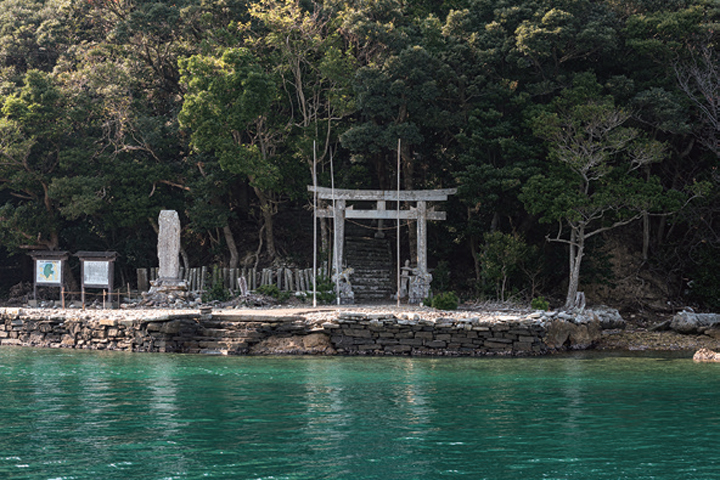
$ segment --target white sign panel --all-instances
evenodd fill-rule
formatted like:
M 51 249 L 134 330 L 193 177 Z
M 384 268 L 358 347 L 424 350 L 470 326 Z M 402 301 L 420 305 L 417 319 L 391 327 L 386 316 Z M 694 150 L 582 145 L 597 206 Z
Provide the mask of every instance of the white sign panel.
M 62 285 L 62 260 L 36 260 L 36 283 L 40 284 Z
M 84 283 L 86 285 L 109 286 L 109 261 L 83 261 Z

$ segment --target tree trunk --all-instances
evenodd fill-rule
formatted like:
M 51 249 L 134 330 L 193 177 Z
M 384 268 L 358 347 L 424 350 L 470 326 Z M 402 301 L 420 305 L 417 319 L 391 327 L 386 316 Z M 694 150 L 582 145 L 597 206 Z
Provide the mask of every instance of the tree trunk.
M 260 208 L 262 213 L 266 248 L 266 250 L 271 260 L 275 260 L 276 256 L 276 251 L 274 242 L 273 215 L 273 207 L 271 202 L 263 191 L 256 187 L 254 190 L 260 201 Z
M 59 236 L 56 230 L 50 233 L 50 238 L 46 243 L 48 251 L 49 250 L 57 250 L 59 247 Z
M 642 212 L 643 232 L 642 255 L 644 261 L 647 261 L 648 259 L 650 244 L 650 237 L 651 231 L 650 218 L 649 214 L 647 210 Z M 649 166 L 645 168 L 646 174 L 646 181 L 649 182 L 651 178 Z
M 186 251 L 182 246 L 180 250 L 180 255 L 183 261 L 184 267 L 186 271 L 189 271 L 190 267 L 189 257 Z
M 505 294 L 507 282 L 507 275 L 506 270 L 504 267 L 502 270 L 502 278 L 500 295 L 500 299 L 503 303 L 505 300 Z
M 644 211 L 642 216 L 643 224 L 643 233 L 642 256 L 644 261 L 648 260 L 649 253 L 650 239 L 650 220 L 648 212 Z
M 473 259 L 476 279 L 476 284 L 480 285 L 482 280 L 481 273 L 480 262 L 480 258 L 478 250 L 479 248 L 479 243 L 477 237 L 470 235 L 469 242 L 470 252 Z
M 575 303 L 578 291 L 581 262 L 584 254 L 584 242 L 585 240 L 584 227 L 576 227 L 572 229 L 569 252 L 569 274 L 567 295 L 564 309 L 571 309 Z
M 237 268 L 239 261 L 239 257 L 237 247 L 230 227 L 226 224 L 223 228 L 224 237 L 230 254 L 230 259 L 228 264 L 228 268 Z

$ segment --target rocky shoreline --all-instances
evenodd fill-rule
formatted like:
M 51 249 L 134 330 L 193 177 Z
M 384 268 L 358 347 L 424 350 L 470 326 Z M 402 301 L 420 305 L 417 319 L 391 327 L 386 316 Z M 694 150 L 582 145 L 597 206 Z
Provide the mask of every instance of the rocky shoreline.
M 38 347 L 243 355 L 284 354 L 456 356 L 511 355 L 543 355 L 570 350 L 683 351 L 691 353 L 699 349 L 720 350 L 720 318 L 683 311 L 670 320 L 647 326 L 623 319 L 617 311 L 604 307 L 576 313 L 536 311 L 499 305 L 487 305 L 450 312 L 424 307 L 404 306 L 345 306 L 339 307 L 239 309 L 235 308 L 171 309 L 128 309 L 108 310 L 0 308 L 0 345 L 34 346 Z
M 594 348 L 598 350 L 656 351 L 685 351 L 692 352 L 704 348 L 714 350 L 720 350 L 720 339 L 703 334 L 681 334 L 672 330 L 660 331 L 654 331 L 640 327 L 631 327 L 624 330 L 612 331 L 603 331 L 601 339 Z

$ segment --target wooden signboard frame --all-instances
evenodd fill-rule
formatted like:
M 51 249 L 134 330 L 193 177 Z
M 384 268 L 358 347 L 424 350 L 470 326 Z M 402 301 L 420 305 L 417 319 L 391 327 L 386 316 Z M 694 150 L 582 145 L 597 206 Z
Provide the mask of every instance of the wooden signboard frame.
M 85 292 L 86 288 L 100 288 L 108 291 L 112 294 L 113 288 L 114 266 L 114 261 L 118 256 L 117 252 L 101 252 L 81 251 L 74 255 L 79 258 L 81 263 L 81 300 L 83 308 L 85 307 Z M 105 308 L 105 294 L 103 300 L 103 308 Z M 111 306 L 112 304 L 112 296 L 111 297 Z
M 69 256 L 67 251 L 36 251 L 29 254 L 33 260 L 34 270 L 33 281 L 33 299 L 37 303 L 37 286 L 48 287 L 59 287 L 61 292 L 60 298 L 64 307 L 64 287 L 66 262 Z

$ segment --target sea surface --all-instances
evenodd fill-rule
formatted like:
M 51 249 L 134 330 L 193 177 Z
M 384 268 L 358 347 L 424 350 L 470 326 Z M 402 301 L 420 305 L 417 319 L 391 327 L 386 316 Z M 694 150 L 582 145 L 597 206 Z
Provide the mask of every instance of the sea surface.
M 0 479 L 396 479 L 720 479 L 720 364 L 694 364 L 689 355 L 580 354 L 558 357 L 470 359 L 299 357 L 223 357 L 17 348 L 0 347 Z

